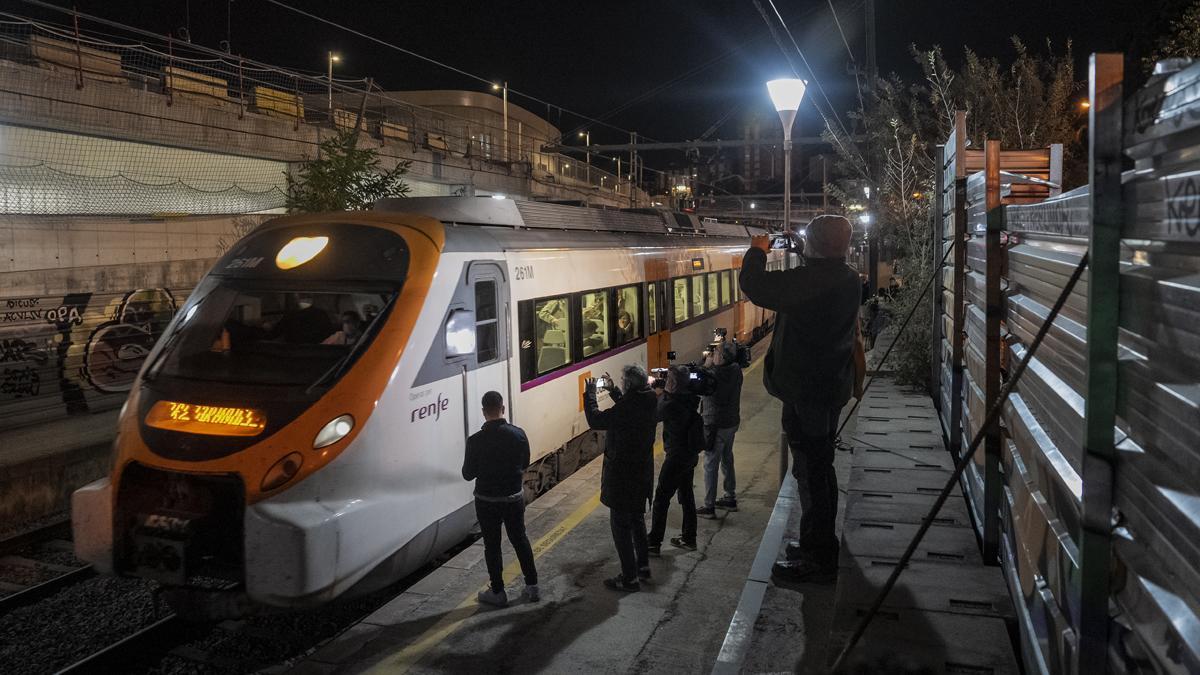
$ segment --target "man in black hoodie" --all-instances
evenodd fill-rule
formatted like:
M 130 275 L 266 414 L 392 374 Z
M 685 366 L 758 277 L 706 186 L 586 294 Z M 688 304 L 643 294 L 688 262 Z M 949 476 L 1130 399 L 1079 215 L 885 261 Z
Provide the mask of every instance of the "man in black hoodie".
M 792 472 L 797 481 L 802 510 L 800 541 L 787 550 L 788 562 L 776 565 L 774 573 L 790 580 L 828 582 L 836 578 L 839 544 L 835 524 L 839 491 L 833 465 L 839 413 L 852 395 L 861 398 L 865 361 L 858 321 L 860 290 L 858 273 L 844 262 L 852 231 L 849 221 L 840 216 L 823 215 L 813 219 L 807 227 L 807 265 L 771 273 L 765 270 L 769 237 L 755 237 L 744 258 L 739 278 L 742 291 L 754 304 L 777 312 L 772 344 L 764 362 L 764 384 L 769 393 L 784 402 L 782 423 L 792 455 Z
M 523 476 L 530 460 L 530 448 L 525 432 L 505 420 L 505 407 L 501 393 L 489 391 L 482 398 L 482 410 L 486 421 L 481 430 L 468 438 L 462 472 L 464 480 L 475 480 L 475 506 L 485 545 L 485 560 L 491 583 L 490 589 L 478 593 L 479 602 L 504 607 L 508 601 L 504 588 L 500 533 L 503 525 L 519 560 L 525 581 L 525 597 L 534 603 L 540 599 L 537 574 L 532 549 L 526 533 L 524 521 L 525 503 L 523 489 Z
M 629 365 L 622 370 L 622 382 L 625 392 L 611 384 L 609 390 L 615 405 L 601 412 L 597 402 L 596 379 L 590 378 L 585 382 L 584 406 L 587 422 L 592 429 L 605 431 L 605 446 L 601 482 L 601 502 L 610 508 L 610 526 L 621 565 L 621 574 L 604 581 L 605 586 L 613 590 L 640 591 L 640 580 L 651 577 L 644 513 L 651 492 L 653 472 L 653 449 L 656 432 L 656 397 L 649 387 L 646 372 L 638 365 Z
M 693 488 L 694 474 L 699 452 L 704 448 L 704 433 L 700 415 L 697 411 L 698 397 L 687 390 L 688 370 L 681 366 L 673 366 L 668 370 L 664 391 L 659 390 L 657 420 L 662 422 L 665 458 L 659 472 L 659 479 L 654 498 L 651 530 L 648 538 L 650 556 L 659 556 L 665 533 L 667 514 L 672 496 L 677 496 L 683 511 L 681 536 L 671 538 L 670 543 L 679 548 L 696 551 L 697 514 Z

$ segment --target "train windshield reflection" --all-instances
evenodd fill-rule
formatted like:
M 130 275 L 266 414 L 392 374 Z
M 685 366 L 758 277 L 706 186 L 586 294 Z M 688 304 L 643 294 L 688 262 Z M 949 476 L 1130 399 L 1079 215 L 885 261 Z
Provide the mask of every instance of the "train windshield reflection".
M 201 296 L 176 331 L 168 336 L 152 375 L 225 382 L 278 385 L 310 385 L 328 378 L 328 373 L 350 354 L 362 350 L 373 336 L 377 316 L 387 308 L 398 289 L 376 290 L 351 287 L 326 287 L 310 290 L 241 284 L 229 280 L 209 279 L 195 292 Z

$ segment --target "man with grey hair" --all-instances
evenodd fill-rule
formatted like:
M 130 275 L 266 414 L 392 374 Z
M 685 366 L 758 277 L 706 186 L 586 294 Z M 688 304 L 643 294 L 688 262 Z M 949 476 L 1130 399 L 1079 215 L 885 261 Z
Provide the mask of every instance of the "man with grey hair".
M 614 590 L 629 592 L 640 590 L 640 580 L 651 577 L 644 510 L 651 495 L 653 479 L 653 449 L 656 433 L 657 397 L 650 389 L 646 371 L 638 365 L 627 365 L 622 370 L 623 391 L 609 380 L 608 390 L 615 405 L 603 411 L 598 407 L 596 378 L 588 378 L 585 383 L 584 408 L 586 419 L 592 429 L 606 431 L 600 501 L 610 509 L 610 527 L 621 565 L 621 573 L 604 581 L 605 586 Z
M 811 220 L 807 228 L 807 262 L 803 267 L 767 272 L 766 267 L 769 236 L 754 237 L 744 259 L 739 279 L 742 291 L 754 304 L 776 312 L 776 325 L 764 366 L 764 383 L 768 392 L 783 402 L 782 424 L 792 455 L 792 472 L 797 481 L 802 513 L 799 542 L 788 546 L 786 562 L 776 564 L 773 573 L 788 580 L 830 583 L 836 578 L 839 543 L 836 532 L 838 489 L 833 463 L 839 412 L 852 396 L 861 398 L 865 361 L 858 320 L 860 289 L 858 273 L 844 262 L 852 234 L 850 222 L 842 216 L 824 215 Z

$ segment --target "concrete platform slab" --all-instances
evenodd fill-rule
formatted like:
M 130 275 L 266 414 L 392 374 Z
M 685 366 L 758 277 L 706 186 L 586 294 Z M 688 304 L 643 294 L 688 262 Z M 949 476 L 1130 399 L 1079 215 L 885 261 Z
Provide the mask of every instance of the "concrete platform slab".
M 872 562 L 890 562 L 900 559 L 919 526 L 911 524 L 870 521 L 847 520 L 844 527 L 840 566 L 849 567 L 863 563 L 852 560 L 858 558 Z M 915 559 L 972 565 L 982 565 L 982 559 L 972 531 L 964 528 L 933 525 L 916 549 Z
M 999 568 L 948 564 L 937 562 L 914 560 L 899 578 L 897 584 L 884 601 L 883 607 L 894 609 L 918 609 L 960 614 L 1000 617 L 1013 617 L 1011 601 Z M 852 607 L 854 616 L 860 616 L 872 603 L 894 568 L 890 566 L 856 566 L 843 571 L 838 583 L 837 604 Z
M 846 496 L 846 518 L 852 520 L 911 524 L 918 525 L 923 522 L 937 496 L 920 494 L 871 492 L 859 490 L 850 490 Z M 933 520 L 937 525 L 970 528 L 971 524 L 965 500 L 950 497 Z

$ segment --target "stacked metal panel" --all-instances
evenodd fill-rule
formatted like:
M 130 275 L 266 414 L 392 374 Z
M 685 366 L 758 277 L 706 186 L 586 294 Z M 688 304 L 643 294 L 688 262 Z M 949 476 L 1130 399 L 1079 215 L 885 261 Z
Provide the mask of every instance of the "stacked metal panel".
M 1121 271 L 1118 426 L 1114 431 L 1118 452 L 1114 490 L 1110 662 L 1113 672 L 1200 672 L 1200 158 L 1200 68 L 1200 64 L 1153 81 L 1127 103 L 1124 147 L 1136 168 L 1124 175 L 1123 261 Z M 1082 597 L 1079 546 L 1084 450 L 1088 276 L 1084 274 L 1003 412 L 1004 437 L 1001 560 L 1017 609 L 1027 670 L 1034 672 L 1068 672 L 1075 662 Z M 1021 359 L 1087 246 L 1090 223 L 1087 187 L 1039 203 L 1005 206 L 1005 227 L 1008 233 L 1005 322 L 1008 362 Z M 966 324 L 968 377 L 963 392 L 969 403 L 965 434 L 973 432 L 983 405 L 971 383 L 980 379 L 976 350 L 982 348 L 981 317 L 971 308 Z M 981 253 L 967 256 L 975 266 Z

